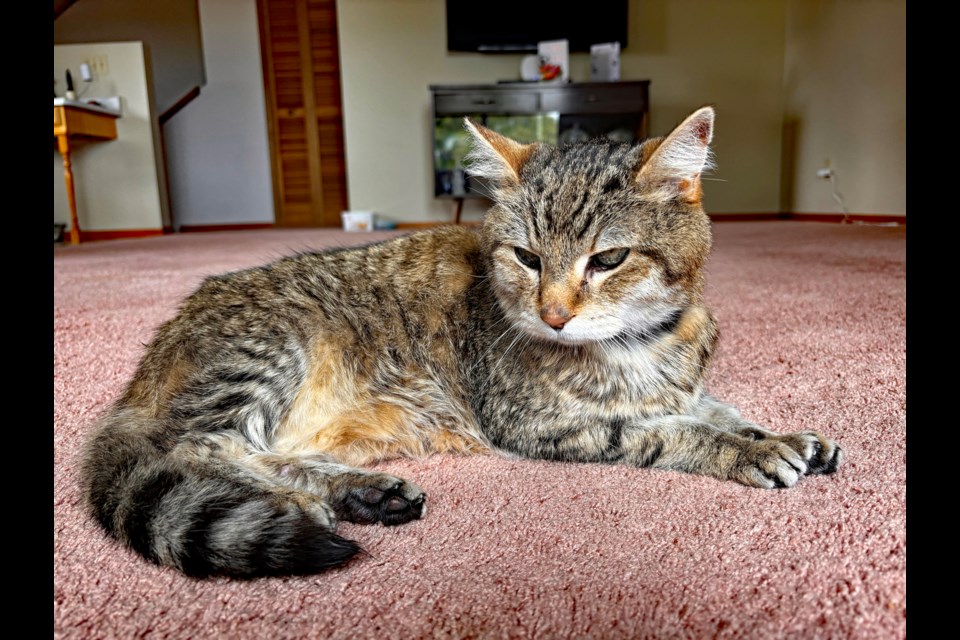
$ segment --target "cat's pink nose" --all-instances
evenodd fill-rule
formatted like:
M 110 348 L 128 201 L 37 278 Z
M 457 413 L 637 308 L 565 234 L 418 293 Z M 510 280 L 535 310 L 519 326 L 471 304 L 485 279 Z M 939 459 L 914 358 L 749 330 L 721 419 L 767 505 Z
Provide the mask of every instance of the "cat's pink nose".
M 543 307 L 540 312 L 541 319 L 552 328 L 558 330 L 562 329 L 574 316 L 571 312 L 561 305 L 554 304 Z

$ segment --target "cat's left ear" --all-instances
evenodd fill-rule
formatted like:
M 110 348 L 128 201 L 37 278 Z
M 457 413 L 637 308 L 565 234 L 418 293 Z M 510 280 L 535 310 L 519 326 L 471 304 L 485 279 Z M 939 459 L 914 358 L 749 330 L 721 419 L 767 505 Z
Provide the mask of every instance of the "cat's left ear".
M 689 116 L 668 135 L 661 142 L 644 163 L 637 175 L 638 182 L 653 189 L 665 189 L 667 193 L 690 202 L 699 202 L 702 194 L 700 179 L 702 172 L 711 167 L 709 144 L 712 141 L 715 113 L 712 107 L 707 106 L 696 111 Z
M 467 170 L 471 176 L 478 176 L 493 180 L 502 184 L 518 184 L 521 170 L 536 148 L 536 143 L 522 144 L 474 122 L 470 118 L 465 118 L 464 125 L 474 139 L 473 149 L 467 154 L 466 159 L 469 163 Z

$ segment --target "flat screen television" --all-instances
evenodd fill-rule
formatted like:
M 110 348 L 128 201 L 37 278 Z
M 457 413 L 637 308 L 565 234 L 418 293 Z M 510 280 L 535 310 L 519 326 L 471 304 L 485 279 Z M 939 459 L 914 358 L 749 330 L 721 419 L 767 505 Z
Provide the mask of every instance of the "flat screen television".
M 558 3 L 529 0 L 485 0 L 481 3 L 464 0 L 446 0 L 447 46 L 449 51 L 496 53 L 536 52 L 538 42 L 546 40 L 568 39 L 570 52 L 588 52 L 591 44 L 619 42 L 622 49 L 627 46 L 628 21 L 628 0 L 594 0 L 578 3 Z

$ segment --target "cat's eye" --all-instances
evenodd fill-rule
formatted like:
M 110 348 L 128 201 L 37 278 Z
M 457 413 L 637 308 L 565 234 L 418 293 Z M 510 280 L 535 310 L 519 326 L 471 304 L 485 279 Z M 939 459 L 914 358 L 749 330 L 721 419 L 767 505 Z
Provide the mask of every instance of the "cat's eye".
M 623 263 L 629 253 L 629 248 L 615 248 L 599 253 L 592 256 L 588 264 L 588 268 L 601 271 L 613 269 Z
M 539 271 L 541 268 L 541 264 L 540 257 L 529 251 L 519 247 L 515 247 L 514 249 L 518 260 L 524 265 L 531 269 Z

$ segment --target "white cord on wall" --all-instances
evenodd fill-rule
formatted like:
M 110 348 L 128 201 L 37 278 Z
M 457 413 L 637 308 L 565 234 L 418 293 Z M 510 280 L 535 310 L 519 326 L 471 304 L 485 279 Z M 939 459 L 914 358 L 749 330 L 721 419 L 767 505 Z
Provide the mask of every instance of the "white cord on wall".
M 830 181 L 831 185 L 832 197 L 840 206 L 844 214 L 840 224 L 845 224 L 849 222 L 849 211 L 846 206 L 841 195 L 838 193 L 837 186 L 837 179 L 834 171 L 829 168 L 824 168 L 817 171 L 817 177 L 823 179 Z

